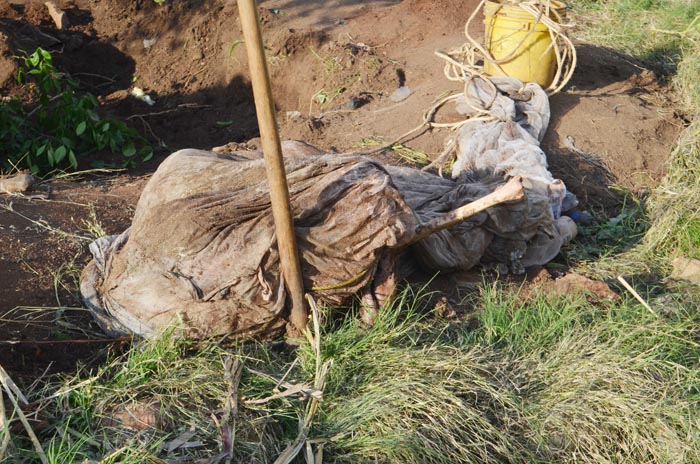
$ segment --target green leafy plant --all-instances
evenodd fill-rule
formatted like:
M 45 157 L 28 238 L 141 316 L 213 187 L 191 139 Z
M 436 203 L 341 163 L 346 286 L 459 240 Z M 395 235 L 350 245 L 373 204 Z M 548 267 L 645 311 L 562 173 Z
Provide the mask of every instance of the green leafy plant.
M 229 49 L 228 54 L 228 58 L 230 59 L 237 46 L 246 42 L 242 41 L 244 40 L 237 39 L 233 41 Z
M 100 106 L 95 96 L 89 93 L 78 93 L 78 83 L 55 69 L 51 53 L 38 47 L 32 54 L 24 56 L 16 80 L 26 91 L 28 102 L 16 97 L 0 103 L 0 160 L 5 168 L 27 167 L 35 174 L 43 174 L 56 169 L 77 168 L 79 159 L 86 158 L 97 152 L 106 150 L 124 155 L 128 164 L 133 164 L 134 156 L 139 155 L 144 162 L 152 157 L 153 151 L 144 138 L 122 121 L 100 118 L 95 110 Z M 31 103 L 37 105 L 32 109 L 26 109 Z

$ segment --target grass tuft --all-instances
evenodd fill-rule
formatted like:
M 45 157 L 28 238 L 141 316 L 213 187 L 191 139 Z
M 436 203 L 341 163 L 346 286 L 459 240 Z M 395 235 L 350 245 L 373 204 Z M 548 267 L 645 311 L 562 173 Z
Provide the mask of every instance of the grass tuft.
M 628 53 L 639 58 L 653 66 L 664 74 L 672 76 L 672 81 L 679 90 L 687 111 L 697 116 L 700 110 L 700 84 L 697 79 L 700 70 L 700 3 L 686 0 L 616 0 L 603 2 L 587 0 L 579 0 L 575 6 L 575 11 L 583 13 L 583 26 L 577 34 L 580 39 L 592 43 Z
M 280 453 L 285 444 L 286 432 L 293 436 L 296 423 L 295 409 L 287 405 L 278 412 L 279 402 L 262 407 L 252 406 L 244 408 L 231 424 L 222 424 L 227 400 L 231 394 L 231 383 L 225 372 L 226 359 L 239 359 L 245 366 L 284 372 L 285 356 L 271 357 L 270 350 L 262 345 L 247 346 L 232 354 L 213 342 L 198 347 L 174 337 L 172 331 L 152 340 L 136 344 L 127 352 L 93 374 L 87 373 L 66 379 L 63 383 L 50 385 L 36 395 L 38 401 L 47 396 L 53 400 L 45 408 L 56 424 L 44 434 L 47 456 L 52 456 L 52 462 L 80 462 L 87 456 L 106 463 L 130 463 L 157 462 L 161 459 L 190 462 L 199 458 L 215 456 L 222 453 L 222 434 L 225 427 L 231 427 L 235 437 L 231 457 L 236 462 L 268 462 Z M 270 395 L 275 384 L 270 380 L 244 371 L 239 400 Z M 167 451 L 169 445 L 184 435 L 188 437 L 186 441 L 196 445 Z M 81 431 L 69 436 L 64 430 Z
M 649 205 L 650 211 L 651 226 L 645 237 L 642 251 L 645 256 L 659 255 L 672 257 L 680 255 L 693 258 L 700 258 L 700 119 L 684 131 L 671 156 L 669 173 L 652 197 Z
M 329 366 L 322 400 L 307 437 L 311 444 L 324 451 L 323 462 L 442 463 L 468 462 L 517 463 L 699 462 L 700 458 L 700 330 L 700 313 L 680 298 L 658 317 L 632 301 L 593 306 L 583 294 L 556 298 L 537 297 L 525 299 L 515 291 L 492 286 L 479 299 L 479 323 L 435 321 L 426 311 L 428 300 L 407 290 L 390 306 L 381 311 L 375 327 L 362 329 L 352 316 L 321 332 L 320 357 L 307 339 L 297 348 L 258 344 L 225 349 L 213 342 L 196 347 L 169 334 L 140 344 L 94 373 L 76 377 L 32 395 L 40 411 L 50 412 L 51 424 L 40 436 L 51 462 L 78 462 L 87 459 L 118 463 L 159 462 L 193 462 L 226 454 L 235 462 L 273 462 L 297 435 L 306 400 L 291 395 L 267 399 L 284 382 L 311 385 L 319 362 Z M 115 421 L 118 409 L 137 404 L 158 404 L 156 425 L 140 429 Z M 236 395 L 237 415 L 227 409 L 233 390 L 227 368 L 235 358 L 245 366 Z M 31 452 L 13 435 L 17 460 L 33 458 Z M 167 451 L 168 447 L 184 434 L 192 447 Z

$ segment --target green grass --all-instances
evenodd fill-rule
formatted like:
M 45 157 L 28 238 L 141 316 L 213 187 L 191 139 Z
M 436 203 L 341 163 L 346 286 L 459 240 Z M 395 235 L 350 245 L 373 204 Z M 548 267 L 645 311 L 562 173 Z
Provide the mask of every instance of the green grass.
M 662 256 L 674 257 L 680 255 L 692 258 L 700 259 L 700 119 L 684 131 L 671 156 L 669 173 L 660 186 L 654 193 L 650 202 L 650 213 L 651 226 L 645 237 L 642 251 L 645 257 Z
M 663 74 L 668 75 L 678 90 L 686 110 L 697 115 L 700 110 L 700 83 L 697 78 L 700 73 L 700 3 L 690 0 L 618 0 L 604 1 L 578 0 L 573 3 L 574 11 L 581 16 L 582 25 L 575 35 L 581 40 L 621 51 L 637 57 L 647 62 Z
M 44 451 L 51 462 L 64 463 L 81 462 L 85 456 L 107 463 L 129 463 L 158 462 L 157 458 L 190 460 L 218 454 L 221 434 L 225 427 L 236 431 L 233 462 L 266 462 L 280 453 L 287 435 L 293 437 L 296 424 L 295 407 L 286 408 L 277 413 L 274 405 L 263 407 L 247 406 L 236 419 L 227 423 L 221 422 L 232 387 L 225 369 L 226 359 L 238 359 L 248 366 L 280 375 L 287 360 L 284 356 L 273 356 L 272 351 L 262 345 L 246 346 L 231 353 L 212 341 L 198 347 L 177 338 L 170 332 L 154 340 L 135 344 L 126 354 L 99 368 L 95 373 L 87 372 L 65 378 L 61 383 L 51 382 L 34 396 L 53 425 L 42 435 Z M 241 390 L 241 398 L 253 398 L 270 395 L 274 381 L 245 372 Z M 143 416 L 137 405 L 154 405 L 157 426 L 140 430 L 121 425 L 121 417 Z M 12 434 L 19 454 L 10 454 L 4 462 L 18 462 L 22 458 L 36 459 L 36 455 L 21 434 Z M 201 441 L 198 447 L 177 450 L 167 455 L 162 448 L 186 432 L 192 432 L 191 441 Z M 57 396 L 47 403 L 43 398 Z
M 279 380 L 287 370 L 286 382 L 313 384 L 317 362 L 330 363 L 322 399 L 308 436 L 311 446 L 324 448 L 324 462 L 441 463 L 469 462 L 516 463 L 698 462 L 700 458 L 700 314 L 681 292 L 655 316 L 633 301 L 591 304 L 585 295 L 525 300 L 516 290 L 490 287 L 479 300 L 479 324 L 435 321 L 426 310 L 426 299 L 404 291 L 392 307 L 384 308 L 374 328 L 362 329 L 351 316 L 320 333 L 321 359 L 306 340 L 295 350 L 274 345 L 254 344 L 225 349 L 213 341 L 197 347 L 168 335 L 139 344 L 92 375 L 76 376 L 33 395 L 53 417 L 52 426 L 39 435 L 50 462 L 81 462 L 84 458 L 123 463 L 210 457 L 220 454 L 226 398 L 232 393 L 225 359 L 240 360 L 244 367 L 237 398 L 239 411 L 229 430 L 235 431 L 233 462 L 272 462 L 297 435 L 299 418 L 304 416 L 306 400 L 291 396 L 256 405 L 247 401 L 271 396 L 276 382 L 251 370 L 263 371 Z M 117 405 L 156 399 L 163 422 L 159 428 L 137 431 L 108 422 Z M 162 447 L 188 431 L 201 446 L 167 453 Z M 11 435 L 19 451 L 9 460 L 33 457 L 29 447 L 15 434 Z M 45 402 L 49 392 L 56 396 Z

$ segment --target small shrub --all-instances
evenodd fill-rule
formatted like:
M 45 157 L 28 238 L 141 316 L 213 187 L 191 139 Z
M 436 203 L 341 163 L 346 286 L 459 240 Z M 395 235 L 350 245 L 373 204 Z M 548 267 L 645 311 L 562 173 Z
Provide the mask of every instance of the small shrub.
M 42 174 L 56 169 L 77 168 L 79 159 L 86 158 L 98 151 L 109 150 L 113 153 L 119 153 L 128 159 L 127 164 L 138 154 L 144 161 L 150 159 L 153 153 L 144 138 L 122 121 L 100 118 L 96 112 L 99 104 L 95 96 L 89 93 L 77 94 L 78 84 L 55 69 L 50 52 L 39 48 L 34 53 L 23 57 L 17 79 L 29 96 L 31 103 L 38 103 L 33 109 L 27 110 L 27 103 L 16 97 L 0 103 L 0 161 L 5 169 L 27 167 L 35 174 Z

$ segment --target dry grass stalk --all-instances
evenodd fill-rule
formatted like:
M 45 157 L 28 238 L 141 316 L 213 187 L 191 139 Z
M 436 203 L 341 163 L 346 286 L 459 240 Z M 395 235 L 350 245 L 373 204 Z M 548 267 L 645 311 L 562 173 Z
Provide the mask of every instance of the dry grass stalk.
M 313 333 L 307 328 L 304 333 L 312 348 L 315 356 L 316 366 L 314 380 L 314 389 L 321 394 L 311 396 L 309 401 L 306 406 L 304 415 L 299 418 L 299 433 L 294 442 L 289 445 L 275 461 L 275 464 L 290 464 L 305 446 L 306 448 L 305 458 L 309 464 L 321 464 L 321 461 L 316 461 L 315 455 L 310 451 L 313 444 L 307 441 L 314 417 L 317 413 L 319 404 L 322 400 L 322 393 L 324 389 L 326 381 L 326 377 L 331 361 L 323 362 L 321 348 L 321 337 L 320 314 L 319 310 L 313 298 L 308 295 L 306 297 L 311 309 L 313 328 Z M 316 455 L 322 460 L 322 450 Z
M 646 308 L 649 312 L 655 315 L 657 314 L 651 307 L 639 294 L 626 280 L 623 276 L 619 275 L 617 279 L 625 288 L 627 290 Z
M 29 423 L 20 406 L 18 400 L 27 405 L 28 401 L 1 365 L 0 368 L 0 382 L 14 408 L 14 410 L 28 435 L 42 464 L 50 464 L 43 449 L 37 437 Z M 9 428 L 6 432 L 9 438 Z
M 4 462 L 7 451 L 10 444 L 11 437 L 9 428 L 10 426 L 10 422 L 6 415 L 5 405 L 4 400 L 4 395 L 0 394 L 0 435 L 2 435 L 2 443 L 0 443 L 0 462 Z
M 236 435 L 236 422 L 239 414 L 238 401 L 238 391 L 243 370 L 243 365 L 238 358 L 234 360 L 231 356 L 227 356 L 224 361 L 224 373 L 225 381 L 228 386 L 228 394 L 224 402 L 223 410 L 223 414 L 220 420 L 212 413 L 212 417 L 221 435 L 221 445 L 222 451 L 218 458 L 225 459 L 225 463 L 230 463 L 234 455 L 234 450 Z

